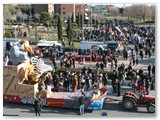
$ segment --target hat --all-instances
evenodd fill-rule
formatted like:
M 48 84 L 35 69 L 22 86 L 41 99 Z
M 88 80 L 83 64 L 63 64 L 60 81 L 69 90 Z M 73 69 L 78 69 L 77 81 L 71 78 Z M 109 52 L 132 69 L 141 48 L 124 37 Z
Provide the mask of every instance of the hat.
M 83 91 L 82 94 L 83 95 L 85 96 L 85 93 Z
M 10 42 L 10 46 L 15 46 L 16 44 L 16 42 Z

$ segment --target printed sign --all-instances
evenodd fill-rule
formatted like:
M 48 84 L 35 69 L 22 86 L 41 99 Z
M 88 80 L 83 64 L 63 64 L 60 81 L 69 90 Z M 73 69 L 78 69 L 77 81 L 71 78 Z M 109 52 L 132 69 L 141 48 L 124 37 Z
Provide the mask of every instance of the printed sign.
M 34 98 L 34 85 L 20 84 L 19 85 L 19 96 L 24 96 Z
M 57 99 L 49 98 L 46 100 L 46 104 L 49 106 L 58 107 L 64 107 L 65 105 L 65 101 L 61 99 Z
M 3 69 L 3 94 L 14 95 L 18 95 L 18 89 L 17 82 L 18 84 L 17 71 L 17 67 L 15 66 L 4 66 Z

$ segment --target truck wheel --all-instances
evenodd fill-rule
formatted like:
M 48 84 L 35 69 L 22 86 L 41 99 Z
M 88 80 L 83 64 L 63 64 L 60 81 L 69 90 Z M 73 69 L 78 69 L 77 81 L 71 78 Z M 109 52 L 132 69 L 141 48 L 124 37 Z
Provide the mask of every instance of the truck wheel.
M 155 105 L 153 104 L 149 104 L 147 107 L 148 112 L 151 113 L 155 113 Z
M 130 98 L 127 98 L 123 100 L 122 104 L 124 109 L 129 110 L 129 111 L 134 109 L 136 105 L 134 100 Z

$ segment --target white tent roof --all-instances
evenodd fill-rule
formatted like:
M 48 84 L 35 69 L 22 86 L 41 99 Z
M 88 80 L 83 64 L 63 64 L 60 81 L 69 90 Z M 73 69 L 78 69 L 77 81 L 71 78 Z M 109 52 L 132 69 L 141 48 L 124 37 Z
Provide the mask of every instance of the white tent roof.
M 38 42 L 37 46 L 47 46 L 45 47 L 49 46 L 47 47 L 55 45 L 56 46 L 62 46 L 62 44 L 57 42 L 52 42 L 46 41 L 48 42 L 45 41 L 41 42 L 43 41 L 39 42 Z
M 37 46 L 53 46 L 55 44 L 47 43 L 38 43 Z

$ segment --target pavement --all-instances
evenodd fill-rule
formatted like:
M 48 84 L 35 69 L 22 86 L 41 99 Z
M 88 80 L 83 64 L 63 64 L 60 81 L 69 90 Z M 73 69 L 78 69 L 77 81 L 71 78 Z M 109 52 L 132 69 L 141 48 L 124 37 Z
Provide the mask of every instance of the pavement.
M 144 58 L 143 60 L 139 60 L 139 64 L 137 65 L 132 66 L 133 69 L 141 69 L 141 68 L 145 71 L 147 71 L 147 68 L 150 63 L 153 64 L 155 64 L 155 56 L 151 56 L 150 58 Z M 87 68 L 91 66 L 92 68 L 96 68 L 96 62 L 94 62 L 86 61 L 84 65 L 83 63 L 82 65 L 78 63 L 80 62 L 76 61 L 75 62 L 75 67 L 78 68 L 83 68 L 85 66 Z M 130 65 L 129 64 L 129 58 L 128 60 L 124 60 L 121 56 L 118 61 L 118 65 L 121 65 L 122 63 L 126 66 Z M 46 64 L 52 65 L 52 61 L 49 59 L 43 59 Z M 108 65 L 109 67 L 108 68 L 104 68 L 104 70 L 109 71 L 111 70 L 111 64 L 110 61 Z M 58 59 L 57 64 L 58 62 L 58 66 L 60 66 L 60 63 Z

